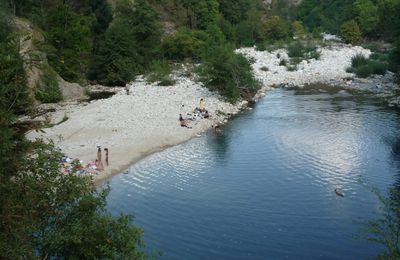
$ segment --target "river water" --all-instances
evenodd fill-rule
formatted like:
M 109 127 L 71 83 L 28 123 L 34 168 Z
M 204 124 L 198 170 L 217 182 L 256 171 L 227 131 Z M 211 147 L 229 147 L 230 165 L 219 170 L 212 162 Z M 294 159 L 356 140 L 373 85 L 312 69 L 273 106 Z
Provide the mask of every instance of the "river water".
M 400 113 L 387 109 L 368 96 L 329 89 L 287 90 L 279 89 L 272 91 L 251 110 L 246 110 L 227 124 L 220 135 L 214 135 L 211 131 L 186 143 L 149 156 L 132 166 L 128 171 L 113 178 L 110 182 L 111 192 L 108 198 L 108 206 L 113 214 L 128 213 L 135 215 L 134 224 L 145 229 L 144 239 L 149 251 L 158 250 L 164 252 L 160 259 L 370 259 L 383 251 L 382 246 L 357 239 L 361 229 L 358 220 L 374 218 L 379 202 L 366 186 L 374 186 L 384 191 L 400 183 Z M 340 197 L 335 194 L 334 188 L 340 188 L 346 196 Z

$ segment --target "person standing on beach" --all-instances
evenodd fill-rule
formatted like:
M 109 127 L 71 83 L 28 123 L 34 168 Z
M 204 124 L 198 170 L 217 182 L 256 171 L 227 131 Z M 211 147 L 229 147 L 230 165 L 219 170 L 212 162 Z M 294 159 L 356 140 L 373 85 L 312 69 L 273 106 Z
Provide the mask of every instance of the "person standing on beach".
M 206 111 L 205 110 L 205 100 L 202 98 L 201 97 L 199 104 L 199 110 L 202 112 Z
M 107 167 L 109 164 L 109 152 L 108 148 L 104 148 L 104 150 L 106 154 L 106 158 L 105 159 Z
M 97 159 L 100 163 L 102 161 L 101 158 L 102 160 L 102 155 L 101 146 L 97 146 L 98 150 L 97 151 Z

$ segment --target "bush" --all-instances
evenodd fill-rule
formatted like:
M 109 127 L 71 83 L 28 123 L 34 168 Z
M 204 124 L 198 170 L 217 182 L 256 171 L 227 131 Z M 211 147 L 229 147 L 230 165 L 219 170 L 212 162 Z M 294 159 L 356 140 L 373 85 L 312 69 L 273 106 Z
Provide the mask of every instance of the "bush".
M 354 72 L 357 76 L 362 78 L 366 78 L 372 74 L 373 72 L 372 68 L 370 66 L 366 65 L 362 65 L 362 66 L 355 68 Z
M 148 73 L 147 77 L 146 77 L 148 81 L 152 82 L 161 81 L 167 78 L 168 78 L 171 73 L 171 68 L 169 64 L 164 60 L 155 60 L 150 66 L 150 73 Z
M 197 60 L 201 58 L 204 53 L 206 47 L 206 43 L 207 36 L 204 32 L 200 31 L 193 31 L 185 28 L 181 28 L 178 32 L 165 38 L 162 44 L 162 49 L 165 57 L 169 59 L 182 60 L 186 58 Z
M 287 60 L 285 59 L 281 59 L 279 63 L 279 66 L 286 66 L 287 62 Z
M 368 59 L 364 56 L 363 55 L 358 53 L 357 55 L 356 53 L 356 55 L 352 57 L 351 62 L 352 67 L 355 68 L 359 67 L 363 65 L 366 65 L 368 63 Z
M 386 72 L 388 68 L 388 67 L 387 63 L 373 60 L 370 60 L 369 65 L 370 66 L 372 70 L 372 74 L 380 75 L 384 75 Z
M 289 38 L 290 34 L 290 26 L 285 20 L 278 16 L 273 16 L 269 18 L 268 18 L 266 22 L 265 23 L 265 36 L 266 34 L 268 40 L 271 41 L 283 40 Z
M 250 64 L 246 59 L 246 58 L 239 54 L 235 54 L 232 49 L 226 46 L 219 46 L 212 50 L 210 54 L 206 59 L 203 65 L 199 67 L 199 72 L 201 80 L 209 89 L 217 91 L 228 98 L 232 102 L 236 101 L 240 96 L 241 92 L 247 92 L 253 94 L 260 88 L 259 82 L 254 78 Z
M 304 53 L 305 53 L 305 49 L 304 45 L 300 42 L 296 42 L 293 44 L 289 45 L 287 49 L 288 49 L 288 56 L 291 57 L 303 57 Z
M 302 43 L 298 41 L 293 44 L 289 45 L 287 49 L 288 49 L 288 56 L 292 58 L 317 59 L 319 59 L 321 53 L 317 50 L 317 46 L 314 45 L 308 42 L 306 46 Z
M 62 93 L 59 87 L 56 74 L 50 67 L 48 67 L 43 70 L 43 74 L 41 78 L 41 83 L 37 83 L 36 86 L 35 91 L 35 95 L 36 99 L 37 99 L 43 103 L 56 103 L 62 100 Z
M 361 42 L 362 38 L 362 34 L 360 29 L 357 23 L 353 20 L 349 21 L 348 21 L 342 24 L 341 29 L 341 36 L 345 43 L 350 43 L 354 45 L 358 44 Z
M 358 77 L 365 78 L 371 75 L 372 74 L 383 75 L 385 74 L 387 69 L 388 69 L 388 63 L 377 60 L 372 59 L 368 59 L 361 54 L 356 54 L 352 59 L 352 66 L 351 68 L 347 68 L 346 71 L 350 73 L 355 73 Z

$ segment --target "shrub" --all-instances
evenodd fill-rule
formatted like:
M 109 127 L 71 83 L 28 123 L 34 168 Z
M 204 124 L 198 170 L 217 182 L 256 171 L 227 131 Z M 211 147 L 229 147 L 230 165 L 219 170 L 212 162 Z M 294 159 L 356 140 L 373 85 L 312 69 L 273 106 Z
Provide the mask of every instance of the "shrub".
M 266 22 L 265 23 L 265 36 L 266 34 L 268 40 L 273 41 L 279 40 L 283 40 L 288 38 L 290 34 L 290 28 L 289 24 L 285 20 L 278 16 L 273 16 L 269 18 L 268 18 Z
M 205 85 L 207 87 L 211 90 L 215 90 L 228 98 L 232 102 L 236 101 L 240 96 L 241 92 L 244 91 L 254 94 L 260 87 L 259 82 L 254 78 L 250 64 L 242 55 L 233 53 L 233 50 L 226 46 L 219 46 L 211 50 L 210 54 L 206 59 L 203 65 L 199 69 L 200 78 Z
M 62 93 L 59 87 L 59 85 L 57 79 L 56 73 L 52 71 L 52 69 L 48 67 L 43 70 L 43 74 L 41 78 L 41 83 L 37 83 L 36 86 L 35 91 L 35 95 L 36 99 L 37 99 L 43 103 L 56 103 L 62 100 Z
M 306 34 L 306 31 L 301 21 L 294 21 L 292 24 L 292 29 L 294 36 L 295 36 L 299 38 L 304 38 Z
M 305 49 L 304 45 L 300 42 L 295 42 L 295 43 L 288 46 L 288 56 L 291 57 L 303 57 L 304 53 L 305 53 Z
M 341 29 L 341 36 L 344 41 L 344 42 L 354 44 L 352 45 L 358 44 L 361 42 L 362 38 L 362 34 L 360 29 L 357 23 L 353 20 L 349 21 L 348 21 L 342 24 Z
M 356 67 L 354 72 L 357 76 L 362 78 L 366 78 L 371 75 L 373 71 L 371 67 L 367 65 L 363 65 L 358 67 Z
M 397 73 L 395 72 L 399 73 L 400 71 L 400 40 L 399 40 L 395 43 L 395 47 L 389 54 L 389 68 L 392 72 Z
M 176 34 L 168 36 L 165 38 L 162 44 L 162 49 L 164 54 L 166 58 L 171 59 L 182 60 L 186 58 L 195 59 L 199 59 L 204 53 L 206 46 L 206 42 L 207 36 L 204 32 L 198 31 L 193 31 L 185 28 L 181 28 Z
M 356 54 L 352 59 L 352 66 L 351 68 L 347 68 L 346 71 L 350 73 L 354 73 L 359 77 L 365 78 L 371 75 L 372 74 L 383 75 L 385 74 L 387 69 L 388 69 L 388 63 L 377 60 L 372 59 L 368 59 L 361 54 Z
M 287 62 L 287 60 L 285 59 L 281 59 L 279 63 L 279 66 L 286 66 Z
M 295 43 L 288 46 L 288 56 L 292 58 L 317 59 L 319 59 L 321 53 L 317 50 L 317 46 L 313 45 L 314 44 L 309 43 L 306 45 L 300 42 L 295 42 Z
M 171 73 L 171 68 L 169 64 L 164 60 L 155 60 L 150 66 L 150 71 L 146 77 L 148 81 L 152 82 L 161 81 L 167 79 Z
M 356 54 L 356 55 L 352 57 L 351 62 L 352 67 L 355 68 L 359 67 L 363 65 L 366 65 L 368 63 L 368 59 L 364 56 L 361 54 L 360 53 Z
M 386 72 L 388 68 L 388 67 L 387 63 L 373 60 L 370 60 L 369 65 L 371 67 L 372 71 L 373 74 L 382 75 L 384 75 Z

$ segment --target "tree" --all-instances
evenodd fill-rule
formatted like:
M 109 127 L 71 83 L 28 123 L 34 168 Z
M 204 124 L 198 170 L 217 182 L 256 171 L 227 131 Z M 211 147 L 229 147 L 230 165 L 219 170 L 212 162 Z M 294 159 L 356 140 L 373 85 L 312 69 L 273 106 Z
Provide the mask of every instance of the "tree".
M 271 16 L 273 17 L 269 17 L 265 23 L 264 28 L 265 34 L 268 40 L 271 41 L 281 40 L 286 39 L 288 38 L 290 33 L 289 24 L 279 16 Z
M 341 29 L 341 36 L 343 40 L 347 43 L 355 44 L 359 44 L 361 42 L 362 38 L 361 32 L 359 27 L 357 23 L 353 20 L 349 21 L 348 21 L 342 24 Z
M 220 7 L 220 11 L 225 19 L 228 21 L 232 24 L 237 24 L 242 21 L 246 20 L 248 17 L 248 12 L 250 9 L 251 5 L 251 1 L 249 0 L 220 0 L 219 3 Z
M 372 188 L 372 192 L 376 195 L 381 203 L 376 219 L 367 221 L 361 221 L 363 228 L 363 238 L 371 242 L 377 243 L 385 246 L 386 251 L 379 256 L 378 259 L 387 259 L 391 260 L 400 259 L 400 192 L 394 188 L 390 188 L 388 197 L 383 196 L 376 188 Z
M 378 8 L 371 0 L 358 0 L 354 2 L 354 8 L 357 14 L 356 19 L 356 20 L 359 25 L 362 32 L 366 34 L 371 33 L 376 27 L 379 21 Z
M 306 34 L 306 31 L 301 21 L 295 21 L 292 23 L 292 27 L 293 33 L 296 37 L 300 38 L 304 38 Z
M 153 60 L 159 57 L 161 52 L 161 34 L 158 14 L 154 10 L 145 0 L 139 0 L 132 3 L 127 0 L 117 1 L 114 21 L 100 40 L 87 77 L 92 80 L 96 80 L 103 84 L 110 85 L 124 85 L 128 82 L 134 79 L 137 74 L 145 72 Z
M 5 1 L 0 0 L 0 98 L 0 108 L 7 112 L 16 112 L 20 113 L 26 111 L 29 107 L 29 102 L 28 93 L 25 86 L 25 82 L 26 78 L 24 69 L 23 68 L 23 61 L 19 54 L 17 42 L 13 34 L 13 21 L 10 15 Z
M 45 18 L 47 26 L 45 29 L 45 36 L 47 41 L 56 49 L 56 53 L 48 53 L 48 58 L 51 65 L 66 81 L 78 81 L 84 77 L 87 69 L 91 47 L 91 42 L 89 37 L 93 19 L 77 13 L 67 4 L 60 4 L 49 10 L 48 11 Z
M 200 68 L 201 79 L 205 85 L 207 87 L 212 90 L 217 91 L 228 98 L 232 102 L 236 101 L 242 93 L 248 93 L 255 94 L 260 86 L 259 82 L 254 78 L 251 67 L 246 58 L 239 54 L 235 54 L 226 44 L 221 46 L 216 46 L 214 49 L 210 50 L 208 55 L 204 63 Z
M 187 26 L 191 29 L 197 29 L 204 30 L 211 24 L 217 24 L 219 17 L 219 4 L 217 0 L 203 0 L 199 1 L 193 0 L 183 0 L 183 5 L 187 11 Z
M 0 86 L 0 244 L 0 259 L 142 259 L 146 257 L 142 251 L 143 245 L 141 238 L 143 231 L 131 225 L 132 217 L 122 215 L 116 218 L 112 217 L 106 208 L 106 197 L 108 189 L 98 190 L 89 176 L 79 176 L 75 174 L 62 174 L 60 161 L 62 154 L 53 144 L 46 144 L 40 140 L 33 142 L 25 140 L 22 125 L 16 120 L 16 114 L 22 106 L 27 107 L 31 101 L 27 99 L 24 72 L 15 39 L 12 33 L 12 19 L 6 9 L 0 8 Z M 3 7 L 3 0 L 0 0 L 0 7 Z

